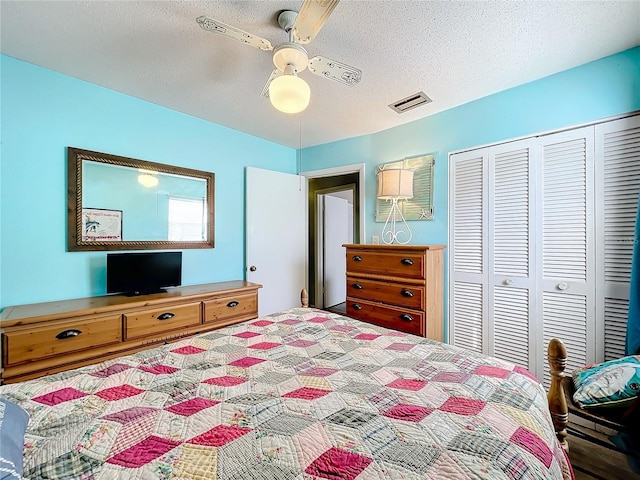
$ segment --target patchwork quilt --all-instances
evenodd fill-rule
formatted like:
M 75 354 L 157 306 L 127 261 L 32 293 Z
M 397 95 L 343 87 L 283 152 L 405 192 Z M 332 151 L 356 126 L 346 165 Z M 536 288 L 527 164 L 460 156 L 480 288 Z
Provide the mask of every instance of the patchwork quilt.
M 571 467 L 555 437 L 543 387 L 525 368 L 427 339 L 379 327 L 342 316 L 308 308 L 297 308 L 95 365 L 0 388 L 0 396 L 21 405 L 30 415 L 24 450 L 25 479 L 145 479 L 220 480 L 359 479 L 571 479 Z

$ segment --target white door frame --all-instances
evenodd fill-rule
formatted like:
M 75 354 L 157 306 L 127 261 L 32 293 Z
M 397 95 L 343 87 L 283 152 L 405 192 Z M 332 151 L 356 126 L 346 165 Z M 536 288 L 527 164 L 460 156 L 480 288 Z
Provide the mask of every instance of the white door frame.
M 300 172 L 307 180 L 307 185 L 309 179 L 314 178 L 332 177 L 342 175 L 354 173 L 358 173 L 359 185 L 359 222 L 360 242 L 364 243 L 366 238 L 365 223 L 365 217 L 363 213 L 365 210 L 366 187 L 365 189 L 365 163 L 360 163 L 318 170 Z M 318 303 L 318 299 L 322 299 L 322 292 L 318 292 L 322 286 L 317 277 L 323 272 L 316 272 L 316 303 Z M 308 221 L 307 223 L 307 245 L 309 240 Z M 308 199 L 307 201 L 307 212 L 308 210 Z M 317 262 L 317 258 L 313 260 Z M 316 252 L 318 250 L 316 245 Z

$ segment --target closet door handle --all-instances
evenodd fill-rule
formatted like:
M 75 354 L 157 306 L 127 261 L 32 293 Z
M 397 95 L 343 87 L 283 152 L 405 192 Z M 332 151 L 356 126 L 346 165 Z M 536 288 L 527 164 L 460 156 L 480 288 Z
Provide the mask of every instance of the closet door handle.
M 352 287 L 355 289 L 359 289 L 357 290 L 363 289 L 362 285 L 356 282 L 357 283 L 352 284 Z
M 412 259 L 408 258 L 403 258 L 401 261 L 402 264 L 405 265 L 410 266 L 414 264 L 414 261 Z
M 227 304 L 227 307 L 232 308 L 233 308 L 239 305 L 239 302 L 237 301 L 232 301 Z
M 362 310 L 362 306 L 359 304 L 355 303 L 352 305 L 354 309 L 355 310 L 359 311 Z
M 82 333 L 83 332 L 77 329 L 70 329 L 61 332 L 56 335 L 56 338 L 61 340 L 76 337 Z
M 409 322 L 413 321 L 413 317 L 411 315 L 407 314 L 401 314 L 399 317 L 401 320 Z
M 357 255 L 356 255 L 352 257 L 352 260 L 358 262 L 362 261 L 362 257 Z
M 157 319 L 163 321 L 163 320 L 167 320 L 172 318 L 176 315 L 174 313 L 170 312 L 165 312 L 157 317 Z
M 400 291 L 401 295 L 405 297 L 409 297 L 409 298 L 414 296 L 414 294 L 411 290 L 405 289 L 404 288 L 401 292 Z
M 562 291 L 565 290 L 566 290 L 570 287 L 569 286 L 566 282 L 562 282 L 557 285 L 557 288 Z

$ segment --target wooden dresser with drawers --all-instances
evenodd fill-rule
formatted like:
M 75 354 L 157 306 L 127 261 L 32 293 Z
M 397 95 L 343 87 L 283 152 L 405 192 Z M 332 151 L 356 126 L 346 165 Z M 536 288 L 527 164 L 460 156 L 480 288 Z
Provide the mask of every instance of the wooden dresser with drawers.
M 3 310 L 0 322 L 2 346 L 2 383 L 11 383 L 71 369 L 166 343 L 196 334 L 258 317 L 258 290 L 261 285 L 243 281 L 224 282 L 173 288 L 166 292 L 139 296 L 112 295 L 8 307 Z
M 381 326 L 426 337 L 443 342 L 444 312 L 443 306 L 444 288 L 444 245 L 423 246 L 405 245 L 369 245 L 345 244 L 346 250 L 346 276 L 347 288 L 346 311 L 348 316 Z

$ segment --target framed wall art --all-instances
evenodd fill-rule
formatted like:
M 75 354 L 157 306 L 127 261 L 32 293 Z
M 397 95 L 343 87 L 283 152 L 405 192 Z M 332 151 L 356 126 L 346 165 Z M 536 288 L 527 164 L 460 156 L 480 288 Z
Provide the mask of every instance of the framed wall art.
M 413 180 L 413 198 L 398 202 L 399 207 L 405 220 L 432 220 L 434 216 L 433 199 L 433 178 L 435 162 L 435 156 L 431 154 L 412 157 L 408 157 L 401 160 L 387 163 L 379 165 L 376 169 L 376 175 L 380 171 L 386 169 L 406 169 L 414 171 Z M 376 203 L 375 222 L 385 222 L 388 217 L 391 206 L 391 202 L 381 199 L 376 199 Z
M 117 210 L 86 208 L 82 208 L 82 240 L 90 242 L 93 241 L 122 241 L 122 210 Z

